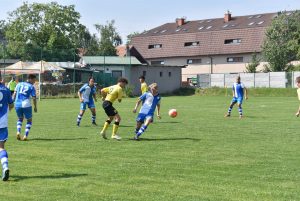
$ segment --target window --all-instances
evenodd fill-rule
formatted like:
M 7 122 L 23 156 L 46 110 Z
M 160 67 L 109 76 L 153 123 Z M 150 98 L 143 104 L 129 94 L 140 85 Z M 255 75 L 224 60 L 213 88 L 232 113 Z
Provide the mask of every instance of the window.
M 168 76 L 171 77 L 171 72 L 168 72 Z
M 243 62 L 243 57 L 227 57 L 227 62 Z
M 156 60 L 158 61 L 151 61 L 151 65 L 164 65 L 165 62 L 164 61 L 160 61 Z
M 177 32 L 181 30 L 181 28 L 179 28 L 175 30 Z
M 162 44 L 156 44 L 152 45 L 148 45 L 148 49 L 155 49 L 162 48 Z
M 155 34 L 159 32 L 157 29 L 156 31 L 152 32 Z
M 240 44 L 241 43 L 241 39 L 226 39 L 224 42 L 224 44 Z
M 199 46 L 200 44 L 200 42 L 198 41 L 194 41 L 196 42 L 188 42 L 184 43 L 184 46 L 187 47 Z
M 228 24 L 224 24 L 226 25 L 223 25 L 223 29 L 224 28 L 228 27 Z
M 254 16 L 249 16 L 248 19 L 252 19 L 253 17 Z
M 145 77 L 146 77 L 146 71 L 143 71 L 142 75 Z
M 168 30 L 162 30 L 161 33 L 163 33 L 167 31 Z
M 112 71 L 112 77 L 114 78 L 118 78 L 122 77 L 122 71 L 118 71 L 114 70 L 116 71 Z
M 195 64 L 202 63 L 202 60 L 200 59 L 187 59 L 187 64 Z
M 209 29 L 213 27 L 212 26 L 209 26 L 205 29 Z
M 163 77 L 163 72 L 160 72 L 160 77 Z
M 256 22 L 250 22 L 248 25 L 250 26 L 254 24 Z
M 264 23 L 264 22 L 265 21 L 261 21 L 256 24 L 260 25 Z
M 208 23 L 212 21 L 213 20 L 208 20 L 205 22 L 209 22 Z
M 263 15 L 258 15 L 256 16 L 255 17 L 255 18 L 259 18 Z
M 205 27 L 203 26 L 202 26 L 197 29 L 200 30 L 201 30 Z

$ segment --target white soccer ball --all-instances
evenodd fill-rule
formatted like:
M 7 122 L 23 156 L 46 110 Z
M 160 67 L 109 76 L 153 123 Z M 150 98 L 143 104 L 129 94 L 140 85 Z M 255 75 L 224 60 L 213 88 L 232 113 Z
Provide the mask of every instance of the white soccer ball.
M 171 118 L 175 118 L 177 115 L 178 114 L 176 109 L 170 109 L 168 113 Z

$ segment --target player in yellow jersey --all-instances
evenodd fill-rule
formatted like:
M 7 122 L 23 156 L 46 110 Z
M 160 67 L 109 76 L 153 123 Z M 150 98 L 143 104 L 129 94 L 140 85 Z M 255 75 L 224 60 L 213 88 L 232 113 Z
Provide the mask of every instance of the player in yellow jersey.
M 148 87 L 146 82 L 145 81 L 145 77 L 144 76 L 140 76 L 139 79 L 139 80 L 141 84 L 141 93 L 143 94 L 148 91 Z
M 123 89 L 128 83 L 127 79 L 125 78 L 119 78 L 118 83 L 115 85 L 107 87 L 102 89 L 101 92 L 103 103 L 102 105 L 104 110 L 108 117 L 108 118 L 104 124 L 103 128 L 100 133 L 103 138 L 107 139 L 106 135 L 106 131 L 108 127 L 113 120 L 115 121 L 113 127 L 112 135 L 111 137 L 112 139 L 121 140 L 121 138 L 117 133 L 118 129 L 121 119 L 120 115 L 119 115 L 117 110 L 113 107 L 113 103 L 116 99 L 119 102 L 121 102 L 123 94 Z

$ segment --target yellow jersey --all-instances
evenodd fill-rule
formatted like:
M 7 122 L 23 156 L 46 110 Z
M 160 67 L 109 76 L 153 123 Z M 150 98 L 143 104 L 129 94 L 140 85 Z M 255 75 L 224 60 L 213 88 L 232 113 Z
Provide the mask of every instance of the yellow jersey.
M 148 91 L 148 87 L 146 82 L 145 82 L 141 84 L 141 90 L 142 94 Z
M 106 101 L 110 101 L 112 103 L 117 99 L 122 99 L 123 95 L 123 91 L 122 87 L 121 87 L 119 85 L 115 85 L 101 89 L 107 94 L 105 99 Z
M 298 98 L 300 101 L 300 88 L 297 89 Z

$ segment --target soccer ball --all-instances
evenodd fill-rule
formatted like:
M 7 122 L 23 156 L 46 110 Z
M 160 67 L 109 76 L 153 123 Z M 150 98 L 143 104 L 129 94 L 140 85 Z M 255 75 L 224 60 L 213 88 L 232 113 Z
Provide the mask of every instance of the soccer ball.
M 172 118 L 175 118 L 177 115 L 177 110 L 175 109 L 170 109 L 168 114 L 170 114 L 168 115 Z

